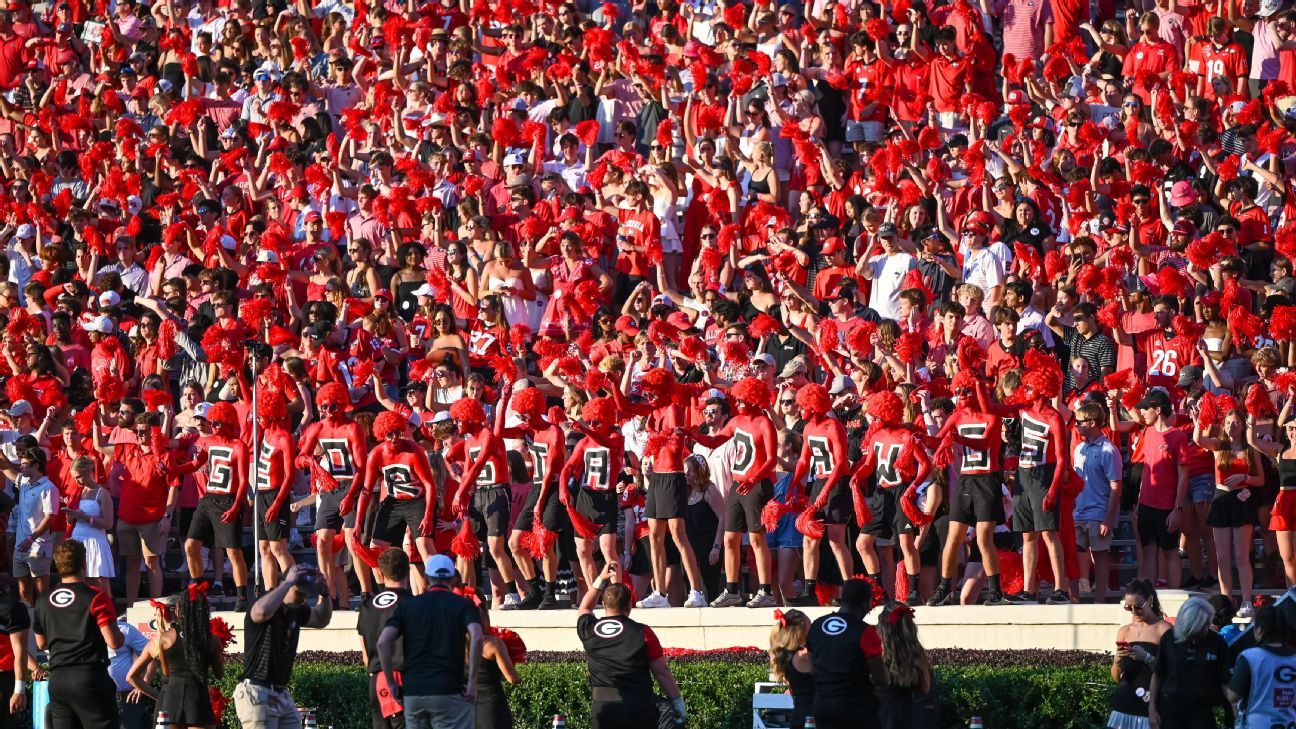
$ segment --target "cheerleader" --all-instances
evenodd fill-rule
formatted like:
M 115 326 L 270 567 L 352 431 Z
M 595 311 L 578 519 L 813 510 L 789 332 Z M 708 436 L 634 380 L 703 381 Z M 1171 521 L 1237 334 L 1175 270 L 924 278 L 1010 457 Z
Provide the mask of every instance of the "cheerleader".
M 219 680 L 223 675 L 222 647 L 220 641 L 210 630 L 211 610 L 206 594 L 207 582 L 198 582 L 168 601 L 168 612 L 174 611 L 173 620 L 168 626 L 164 621 L 156 637 L 136 660 L 126 676 L 130 685 L 156 702 L 158 710 L 169 713 L 172 728 L 180 729 L 204 729 L 215 726 L 218 720 L 213 711 L 208 680 L 209 670 Z M 165 679 L 160 693 L 145 679 L 146 670 L 153 661 L 160 662 Z
M 776 625 L 771 632 L 769 654 L 771 676 L 786 684 L 793 699 L 793 711 L 788 729 L 803 729 L 807 717 L 811 715 L 814 701 L 814 681 L 811 657 L 805 645 L 806 637 L 811 624 L 809 619 L 801 610 L 791 609 L 786 612 L 775 610 Z

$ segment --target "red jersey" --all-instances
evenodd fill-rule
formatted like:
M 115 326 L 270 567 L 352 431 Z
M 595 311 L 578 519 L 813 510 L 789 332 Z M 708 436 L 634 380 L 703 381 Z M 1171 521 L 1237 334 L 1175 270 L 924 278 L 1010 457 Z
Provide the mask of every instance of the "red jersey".
M 890 69 L 881 59 L 876 59 L 871 63 L 854 61 L 847 65 L 845 76 L 857 82 L 849 98 L 849 119 L 857 121 L 884 121 L 886 117 L 886 99 L 891 96 L 892 76 Z M 874 98 L 880 101 L 869 114 L 863 114 L 863 109 L 871 103 Z
M 1141 41 L 1135 44 L 1124 57 L 1123 76 L 1135 79 L 1134 92 L 1147 104 L 1151 103 L 1150 91 L 1138 77 L 1140 73 L 1149 72 L 1158 75 L 1178 70 L 1181 66 L 1178 53 L 1174 46 L 1159 40 L 1151 43 Z
M 154 452 L 145 453 L 137 443 L 121 443 L 114 446 L 113 457 L 123 468 L 119 471 L 120 499 L 117 517 L 122 521 L 133 525 L 148 524 L 159 521 L 165 513 L 169 489 L 174 487 L 169 481 L 167 470 L 174 457 L 169 451 L 160 457 Z
M 633 246 L 647 248 L 660 245 L 660 219 L 650 210 L 639 212 L 621 209 L 619 217 L 620 223 L 616 232 L 617 239 L 624 237 Z M 647 252 L 630 252 L 618 250 L 615 265 L 617 270 L 632 276 L 646 277 L 651 269 Z
M 950 112 L 962 110 L 973 65 L 971 59 L 961 56 L 950 58 L 938 56 L 930 62 L 929 90 L 936 112 Z
M 1172 330 L 1168 335 L 1164 330 L 1155 329 L 1136 336 L 1136 342 L 1140 351 L 1147 356 L 1147 381 L 1149 386 L 1160 386 L 1171 388 L 1177 386 L 1180 371 L 1187 366 L 1201 363 L 1201 356 L 1192 338 L 1177 336 Z
M 1199 45 L 1201 60 L 1198 72 L 1203 79 L 1202 96 L 1208 99 L 1215 99 L 1216 95 L 1211 83 L 1216 78 L 1223 78 L 1229 82 L 1230 89 L 1237 90 L 1237 79 L 1246 77 L 1248 72 L 1248 63 L 1245 52 L 1235 43 L 1230 43 L 1222 48 L 1218 48 L 1212 43 Z
M 312 458 L 318 457 L 320 466 L 336 480 L 339 488 L 350 490 L 357 482 L 356 477 L 364 466 L 367 449 L 365 437 L 359 425 L 352 421 L 340 418 L 332 419 L 326 418 L 309 426 L 301 439 L 300 454 Z M 317 449 L 323 452 L 317 456 Z
M 928 62 L 912 55 L 904 59 L 897 59 L 892 69 L 893 91 L 892 110 L 900 121 L 915 122 L 923 118 L 925 114 L 927 100 L 930 96 L 930 66 Z

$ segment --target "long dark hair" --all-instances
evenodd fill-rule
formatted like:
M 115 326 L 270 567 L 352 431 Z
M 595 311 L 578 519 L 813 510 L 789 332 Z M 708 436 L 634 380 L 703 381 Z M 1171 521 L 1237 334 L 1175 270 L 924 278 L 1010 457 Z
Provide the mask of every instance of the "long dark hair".
M 178 640 L 182 642 L 186 659 L 192 669 L 201 675 L 205 675 L 210 662 L 210 647 L 212 636 L 210 628 L 211 614 L 211 607 L 206 595 L 189 590 L 184 590 L 177 597 L 177 625 Z

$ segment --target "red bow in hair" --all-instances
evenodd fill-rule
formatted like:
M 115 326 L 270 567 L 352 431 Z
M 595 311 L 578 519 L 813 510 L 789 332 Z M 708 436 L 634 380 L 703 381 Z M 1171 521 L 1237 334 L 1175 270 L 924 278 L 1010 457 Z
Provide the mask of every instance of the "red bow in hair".
M 480 595 L 476 589 L 471 587 L 461 587 L 453 590 L 454 593 L 459 595 L 470 601 L 480 609 L 483 603 Z
M 787 626 L 787 621 L 786 614 L 780 609 L 775 609 L 774 613 L 774 617 L 781 629 Z
M 192 582 L 188 587 L 188 597 L 191 602 L 199 599 L 199 597 L 204 597 L 208 594 L 209 584 L 205 581 L 200 581 L 198 582 Z
M 167 603 L 156 600 L 150 599 L 149 603 L 152 608 L 159 612 L 164 620 L 170 619 L 171 611 L 171 607 Z
M 888 623 L 892 625 L 897 624 L 902 616 L 907 616 L 912 619 L 914 615 L 912 608 L 907 605 L 902 604 L 896 606 L 888 613 L 887 618 Z

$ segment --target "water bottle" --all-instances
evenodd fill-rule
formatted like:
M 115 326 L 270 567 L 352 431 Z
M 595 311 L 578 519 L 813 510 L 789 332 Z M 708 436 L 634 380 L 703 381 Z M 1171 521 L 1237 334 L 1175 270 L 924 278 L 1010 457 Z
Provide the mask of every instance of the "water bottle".
M 302 725 L 303 725 L 303 729 L 318 729 L 318 725 L 315 713 L 313 709 L 306 709 L 304 713 Z
M 555 714 L 553 720 L 552 729 L 566 729 L 567 725 L 564 716 L 560 714 Z
M 806 716 L 804 724 L 804 729 L 816 729 L 816 724 L 815 719 L 811 716 Z
M 969 729 L 984 729 L 983 719 L 979 716 L 973 716 L 970 721 Z
M 168 729 L 171 727 L 171 723 L 169 713 L 163 710 L 159 710 L 156 712 L 155 725 L 155 729 Z

